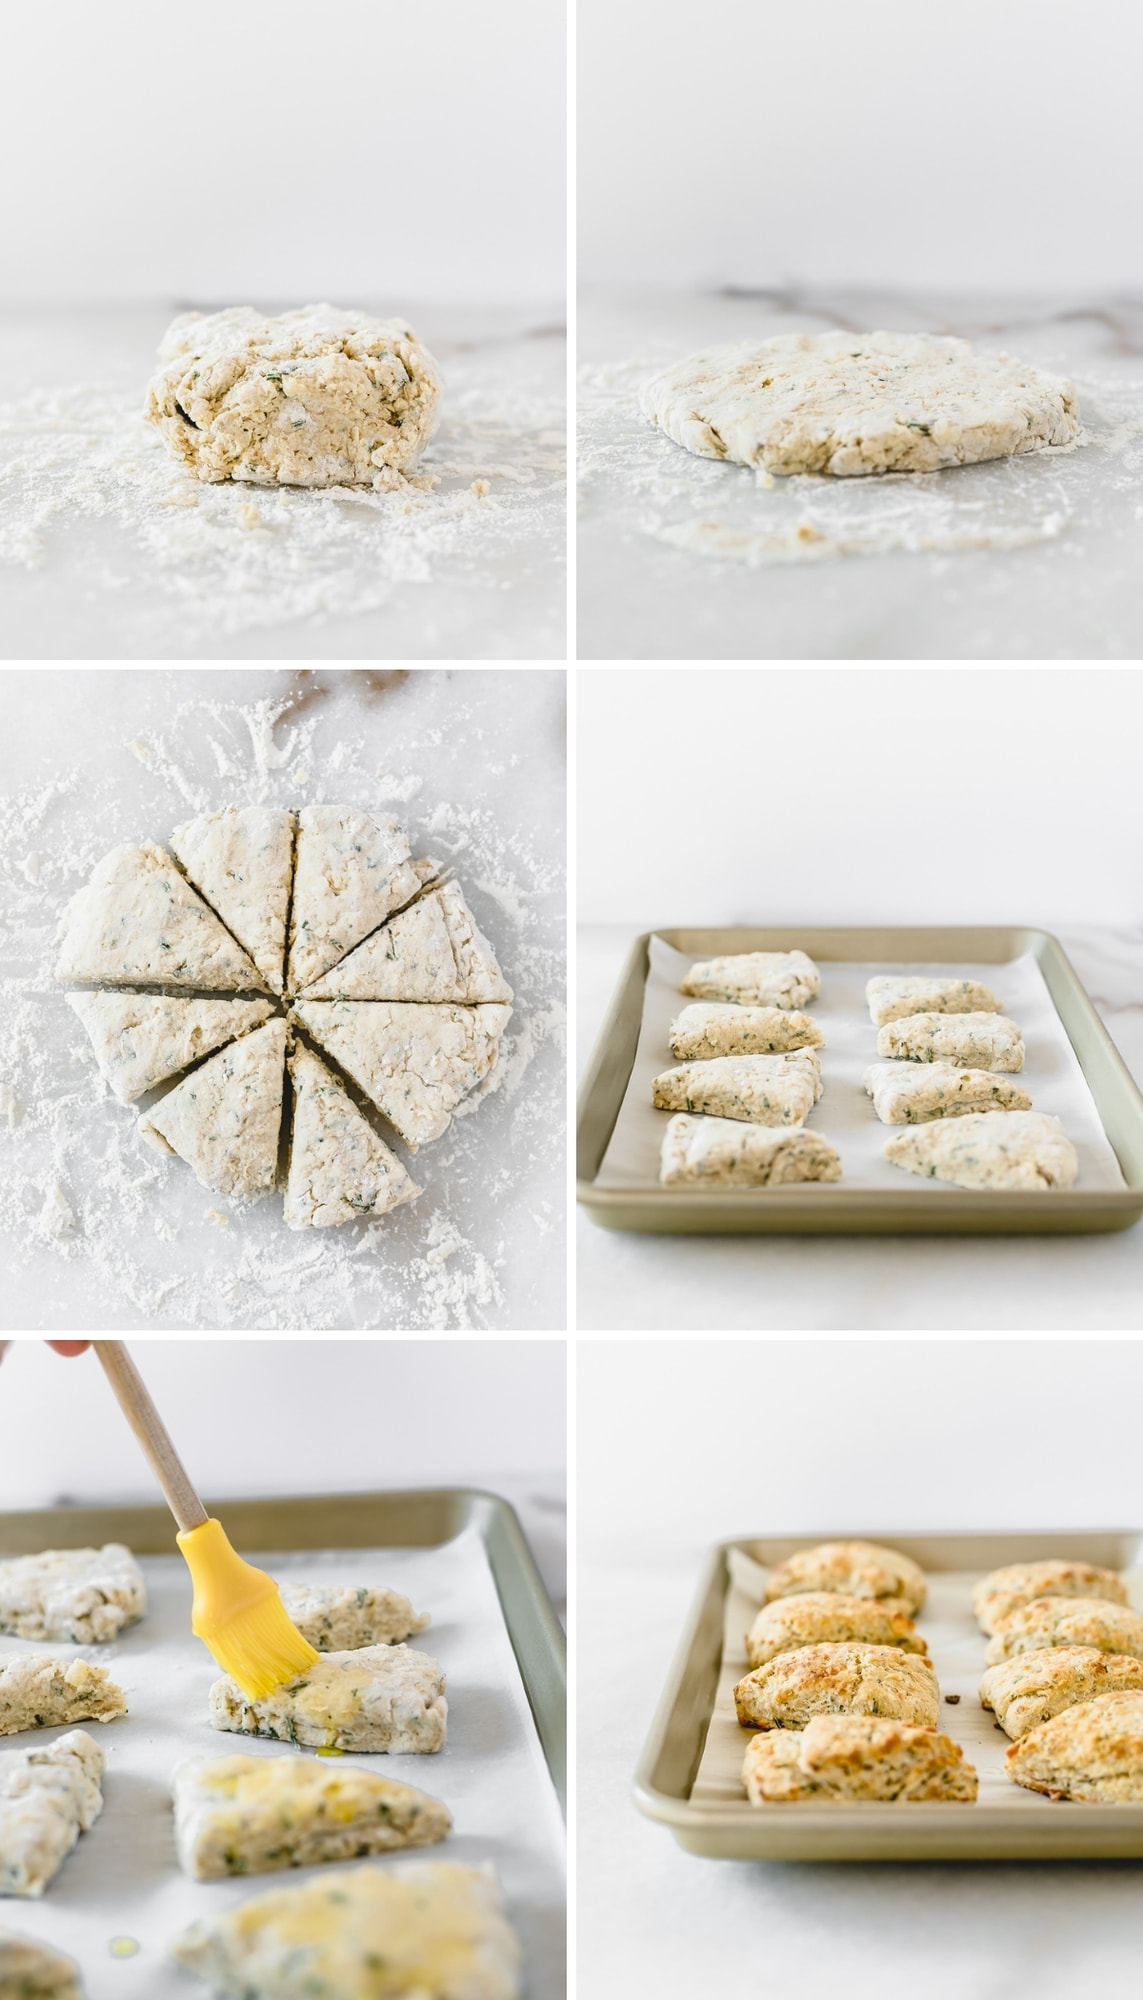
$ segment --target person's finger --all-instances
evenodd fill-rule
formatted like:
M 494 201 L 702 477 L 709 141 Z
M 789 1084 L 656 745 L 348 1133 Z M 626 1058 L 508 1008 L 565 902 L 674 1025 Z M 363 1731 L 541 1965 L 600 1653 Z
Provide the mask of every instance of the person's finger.
M 74 1357 L 86 1351 L 92 1343 L 88 1341 L 68 1341 L 51 1341 L 47 1343 L 54 1351 L 66 1357 Z

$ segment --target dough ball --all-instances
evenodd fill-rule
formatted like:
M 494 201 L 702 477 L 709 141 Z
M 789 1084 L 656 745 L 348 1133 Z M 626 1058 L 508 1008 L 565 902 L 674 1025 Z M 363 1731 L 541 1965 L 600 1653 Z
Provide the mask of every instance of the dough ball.
M 161 365 L 148 388 L 146 416 L 159 426 L 169 449 L 203 481 L 236 480 L 262 486 L 393 485 L 394 475 L 410 472 L 437 427 L 442 386 L 436 362 L 403 321 L 389 321 L 315 304 L 271 318 L 245 306 L 209 314 L 185 313 L 174 320 L 160 346 Z
M 780 336 L 765 342 L 720 347 L 690 357 L 650 380 L 640 394 L 641 410 L 676 442 L 697 455 L 720 458 L 780 475 L 812 473 L 849 477 L 887 471 L 929 471 L 1071 442 L 1080 430 L 1072 385 L 1007 356 L 980 354 L 967 341 L 947 336 L 833 332 Z

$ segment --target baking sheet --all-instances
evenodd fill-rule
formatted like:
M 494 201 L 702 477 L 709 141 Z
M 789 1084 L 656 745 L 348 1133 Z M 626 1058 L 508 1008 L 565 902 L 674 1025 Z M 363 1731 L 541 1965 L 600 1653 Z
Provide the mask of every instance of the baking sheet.
M 166 1957 L 169 1941 L 196 1917 L 220 1912 L 262 1891 L 324 1873 L 310 1869 L 199 1884 L 182 1875 L 176 1863 L 168 1777 L 178 1762 L 191 1755 L 307 1755 L 280 1744 L 216 1732 L 207 1722 L 207 1694 L 218 1670 L 189 1628 L 191 1581 L 180 1557 L 144 1557 L 142 1563 L 152 1601 L 148 1617 L 109 1647 L 57 1648 L 104 1665 L 125 1690 L 129 1716 L 91 1730 L 107 1756 L 103 1815 L 81 1840 L 40 1903 L 0 1899 L 0 1925 L 52 1943 L 81 1962 L 89 2000 L 189 2000 L 210 1990 Z M 560 1814 L 479 1531 L 474 1525 L 439 1547 L 250 1555 L 279 1580 L 383 1585 L 403 1591 L 432 1622 L 409 1643 L 439 1660 L 446 1673 L 449 1721 L 447 1746 L 437 1755 L 355 1755 L 348 1761 L 440 1797 L 454 1816 L 454 1833 L 442 1844 L 384 1858 L 387 1869 L 436 1858 L 495 1867 L 510 1918 L 523 1940 L 526 2000 L 562 2000 L 564 1878 Z M 0 1751 L 53 1741 L 65 1732 L 49 1729 L 0 1738 Z M 0 1652 L 43 1652 L 45 1646 L 3 1637 Z M 112 1956 L 111 1941 L 127 1937 L 140 1947 L 130 1958 Z
M 876 1116 L 861 1081 L 867 1066 L 880 1060 L 865 995 L 866 981 L 875 974 L 975 977 L 992 987 L 1007 1014 L 1018 1022 L 1026 1041 L 1025 1067 L 1017 1079 L 1032 1096 L 1034 1109 L 1060 1116 L 1079 1156 L 1078 1189 L 1124 1189 L 1124 1179 L 1077 1059 L 1035 958 L 1029 952 L 1003 964 L 940 962 L 822 962 L 822 995 L 807 1008 L 826 1038 L 820 1051 L 823 1095 L 806 1122 L 838 1146 L 844 1175 L 840 1184 L 808 1183 L 797 1190 L 812 1197 L 826 1187 L 884 1189 L 925 1199 L 952 1192 L 948 1185 L 906 1173 L 883 1159 L 884 1141 L 905 1128 L 885 1126 Z M 655 1110 L 651 1100 L 653 1077 L 677 1064 L 667 1042 L 670 1023 L 689 1002 L 678 986 L 695 958 L 652 935 L 638 1048 L 623 1101 L 595 1183 L 596 1187 L 643 1188 L 658 1183 L 660 1148 L 672 1113 Z

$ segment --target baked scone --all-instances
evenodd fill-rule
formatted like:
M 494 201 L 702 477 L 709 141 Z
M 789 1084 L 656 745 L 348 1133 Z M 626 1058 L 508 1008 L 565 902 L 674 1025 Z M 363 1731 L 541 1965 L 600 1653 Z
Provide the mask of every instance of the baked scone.
M 754 1805 L 808 1800 L 919 1801 L 972 1801 L 977 1797 L 978 1775 L 953 1739 L 938 1730 L 862 1715 L 812 1717 L 803 1730 L 780 1730 L 758 1735 L 747 1746 L 741 1777 L 749 1800 Z
M 404 1641 L 430 1624 L 429 1614 L 416 1614 L 408 1598 L 396 1591 L 363 1586 L 323 1586 L 282 1584 L 278 1593 L 290 1619 L 310 1644 L 321 1653 L 342 1652 Z
M 115 1719 L 127 1713 L 123 1692 L 101 1667 L 44 1653 L 0 1654 L 0 1736 L 37 1728 Z
M 72 1730 L 49 1746 L 0 1754 L 0 1895 L 40 1898 L 81 1835 L 93 1825 L 104 1806 L 100 1784 L 104 1768 L 103 1752 L 85 1730 Z M 0 1975 L 0 1997 L 7 1990 Z
M 878 1026 L 921 1013 L 963 1014 L 976 1012 L 997 1014 L 1001 1013 L 1001 1004 L 988 986 L 981 982 L 960 978 L 878 975 L 867 981 L 866 995 L 872 1021 Z
M 357 1218 L 382 1216 L 398 1206 L 418 1198 L 422 1190 L 353 1103 L 343 1085 L 310 1050 L 298 1044 L 288 1056 L 293 1108 L 290 1154 L 283 1214 L 288 1228 L 335 1227 Z
M 189 878 L 255 964 L 265 985 L 279 995 L 283 990 L 286 930 L 293 866 L 295 819 L 290 811 L 263 807 L 244 807 L 204 814 L 176 829 L 169 844 Z
M 986 1110 L 1030 1110 L 1033 1100 L 1024 1089 L 992 1071 L 962 1068 L 942 1062 L 919 1066 L 890 1062 L 871 1065 L 865 1072 L 863 1082 L 879 1120 L 888 1124 L 916 1124 L 949 1117 L 959 1117 Z
M 892 1600 L 892 1607 L 913 1617 L 926 1602 L 927 1588 L 923 1571 L 912 1559 L 894 1549 L 863 1540 L 826 1542 L 798 1552 L 770 1570 L 765 1591 L 766 1603 L 804 1592 L 839 1592 L 850 1596 Z
M 820 1029 L 810 1016 L 798 1010 L 785 1010 L 772 1006 L 761 1007 L 693 1004 L 685 1008 L 671 1025 L 668 1042 L 673 1054 L 681 1060 L 702 1059 L 726 1055 L 783 1053 L 805 1047 L 822 1047 L 824 1039 Z
M 39 1941 L 0 1928 L 0 2000 L 84 2000 L 79 1968 L 74 1961 Z
M 755 1125 L 735 1119 L 678 1115 L 671 1119 L 662 1143 L 660 1179 L 664 1185 L 701 1184 L 708 1186 L 762 1186 L 811 1181 L 835 1181 L 841 1178 L 841 1160 L 834 1146 L 820 1134 L 797 1127 Z
M 1078 1175 L 1078 1156 L 1059 1119 L 1032 1111 L 975 1112 L 959 1118 L 939 1120 L 904 1131 L 887 1140 L 883 1150 L 888 1161 L 914 1174 L 968 1189 L 1009 1189 L 1038 1192 L 1072 1187 Z
M 989 1666 L 1043 1648 L 1082 1647 L 1143 1659 L 1143 1615 L 1131 1608 L 1102 1599 L 1046 1596 L 1031 1601 L 995 1621 L 994 1632 L 985 1655 Z
M 745 1676 L 733 1689 L 738 1721 L 744 1727 L 767 1729 L 801 1729 L 814 1714 L 872 1715 L 934 1728 L 939 1716 L 939 1692 L 935 1671 L 926 1657 L 891 1646 L 838 1643 L 812 1645 L 779 1654 Z
M 1099 1802 L 1143 1802 L 1143 1691 L 1107 1693 L 1082 1702 L 1030 1730 L 1009 1748 L 1005 1761 L 1006 1775 L 1019 1785 L 1054 1796 Z
M 211 1688 L 209 1706 L 210 1722 L 215 1729 L 286 1741 L 300 1747 L 421 1754 L 440 1751 L 446 1738 L 445 1676 L 435 1659 L 402 1645 L 377 1646 L 323 1655 L 302 1674 L 258 1701 L 251 1700 L 229 1676 L 221 1677 Z
M 1019 1026 L 1002 1014 L 979 1012 L 951 1015 L 932 1011 L 918 1013 L 883 1026 L 878 1033 L 877 1050 L 880 1056 L 925 1063 L 941 1061 L 968 1068 L 1014 1073 L 1024 1068 L 1025 1046 Z
M 270 1190 L 277 1180 L 279 1143 L 283 1112 L 286 1022 L 274 1018 L 240 1040 L 223 1048 L 169 1092 L 138 1123 L 139 1134 L 160 1153 L 179 1156 L 191 1167 L 201 1185 L 226 1196 L 256 1196 Z
M 1109 1692 L 1143 1690 L 1143 1659 L 1101 1651 L 1095 1648 L 1061 1646 L 1022 1653 L 988 1668 L 980 1683 L 981 1706 L 993 1711 L 1005 1732 L 1014 1740 L 1070 1707 Z
M 695 998 L 798 1010 L 820 993 L 820 970 L 802 950 L 787 952 L 760 952 L 724 955 L 694 964 L 680 985 L 682 993 Z
M 763 1606 L 746 1636 L 746 1654 L 753 1669 L 784 1652 L 815 1644 L 847 1642 L 896 1647 L 903 1651 L 927 1654 L 927 1644 L 907 1614 L 890 1603 L 875 1599 L 825 1591 L 785 1597 Z
M 986 1575 L 973 1586 L 971 1597 L 973 1611 L 984 1632 L 990 1635 L 996 1630 L 998 1621 L 1037 1598 L 1074 1596 L 1101 1599 L 1124 1605 L 1129 1602 L 1127 1590 L 1120 1576 L 1111 1570 L 1079 1560 L 1056 1558 L 1003 1566 Z
M 814 1049 L 802 1049 L 782 1055 L 727 1056 L 686 1064 L 659 1074 L 653 1082 L 653 1103 L 657 1108 L 716 1116 L 769 1126 L 800 1125 L 821 1096 L 820 1064 Z
M 351 1001 L 298 1001 L 295 1011 L 306 1031 L 376 1105 L 412 1151 L 443 1135 L 459 1102 L 489 1074 L 499 1058 L 501 1036 L 513 1011 L 507 1003 L 461 1006 Z
M 351 999 L 468 1004 L 511 1001 L 513 995 L 501 972 L 491 945 L 480 931 L 458 883 L 450 881 L 422 896 L 383 926 L 307 990 L 306 999 Z
M 87 1031 L 99 1068 L 120 1103 L 129 1104 L 224 1043 L 237 1038 L 263 1023 L 273 1011 L 269 1000 L 212 1000 L 125 992 L 75 991 L 64 996 Z
M 146 1588 L 141 1569 L 130 1550 L 122 1544 L 108 1544 L 100 1548 L 57 1550 L 0 1560 L 0 1633 L 36 1640 L 102 1643 L 114 1639 L 124 1627 L 138 1621 L 146 1612 Z
M 178 1860 L 188 1876 L 203 1880 L 348 1860 L 415 1845 L 432 1844 L 447 1837 L 452 1817 L 440 1802 L 421 1791 L 352 1765 L 294 1757 L 268 1758 L 240 1754 L 216 1759 L 195 1758 L 176 1768 L 172 1780 Z

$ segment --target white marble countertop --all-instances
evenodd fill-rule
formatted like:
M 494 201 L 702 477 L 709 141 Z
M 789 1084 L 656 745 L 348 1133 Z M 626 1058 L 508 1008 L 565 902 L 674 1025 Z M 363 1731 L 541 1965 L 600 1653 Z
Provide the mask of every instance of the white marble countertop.
M 1143 653 L 1143 603 L 1137 582 L 1143 551 L 1143 305 L 1103 299 L 1005 300 L 896 295 L 691 293 L 586 289 L 578 317 L 581 509 L 578 532 L 578 654 L 581 659 L 1136 659 Z M 839 327 L 953 333 L 1071 378 L 1093 443 L 1078 449 L 921 476 L 839 481 L 796 479 L 762 491 L 746 469 L 694 458 L 651 430 L 635 408 L 634 391 L 650 372 L 708 344 Z M 824 553 L 825 543 L 778 546 L 801 526 L 845 542 L 873 544 L 862 553 Z
M 622 1233 L 601 1229 L 581 1211 L 577 1217 L 577 1326 L 582 1330 L 899 1331 L 968 1330 L 1139 1330 L 1143 1325 L 1143 1225 L 1111 1235 L 973 1238 L 673 1237 Z M 1136 1080 L 1143 1083 L 1143 928 L 1119 931 L 1065 928 L 1057 934 Z M 578 944 L 579 1012 L 577 1046 L 580 1069 L 586 1065 L 632 938 L 629 930 L 602 926 L 581 929 Z

